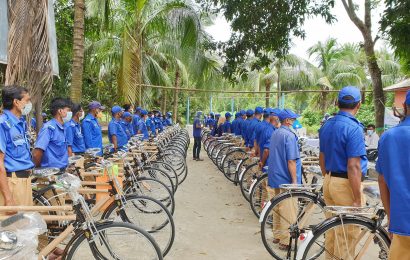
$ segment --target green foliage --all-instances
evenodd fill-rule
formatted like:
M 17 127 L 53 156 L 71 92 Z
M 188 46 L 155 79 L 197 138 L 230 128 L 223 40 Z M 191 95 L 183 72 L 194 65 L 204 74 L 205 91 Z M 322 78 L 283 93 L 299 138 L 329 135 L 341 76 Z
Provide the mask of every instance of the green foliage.
M 385 8 L 384 14 L 381 21 L 381 28 L 385 35 L 389 40 L 392 45 L 395 49 L 395 53 L 402 59 L 402 67 L 406 74 L 410 76 L 410 50 L 408 46 L 410 41 L 410 1 L 406 0 L 385 0 L 386 10 Z

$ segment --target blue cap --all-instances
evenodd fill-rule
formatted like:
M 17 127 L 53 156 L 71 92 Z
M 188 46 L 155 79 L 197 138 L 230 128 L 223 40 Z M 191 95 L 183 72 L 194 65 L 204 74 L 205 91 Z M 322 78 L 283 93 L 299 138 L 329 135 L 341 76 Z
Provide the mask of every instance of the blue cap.
M 361 101 L 361 95 L 360 90 L 356 87 L 352 86 L 348 86 L 341 89 L 338 96 L 338 101 L 345 104 L 349 104 Z
M 408 90 L 406 96 L 405 104 L 408 105 L 410 105 L 410 90 Z
M 171 112 L 167 112 L 166 115 L 168 116 L 172 116 L 172 113 Z
M 113 106 L 111 110 L 112 114 L 115 114 L 120 112 L 124 110 L 119 106 Z
M 212 112 L 210 112 L 210 115 L 214 115 L 214 113 Z
M 262 114 L 263 112 L 263 108 L 258 106 L 258 107 L 255 108 L 255 114 Z
M 232 114 L 228 112 L 226 113 L 225 114 L 226 119 L 227 118 L 232 116 Z
M 235 114 L 235 118 L 239 117 L 240 115 L 241 117 L 241 113 L 240 112 L 236 112 Z
M 142 109 L 141 111 L 141 115 L 147 115 L 148 114 L 147 110 Z
M 99 109 L 104 110 L 105 108 L 106 107 L 102 106 L 100 102 L 97 101 L 93 101 L 89 103 L 89 106 L 88 106 L 90 110 L 95 109 Z
M 42 117 L 46 117 L 47 115 L 47 114 L 43 112 L 42 115 Z
M 282 110 L 278 117 L 281 121 L 286 119 L 288 118 L 295 119 L 299 117 L 299 115 L 293 112 L 293 111 L 289 109 L 286 109 Z
M 196 116 L 198 117 L 202 115 L 202 111 L 197 111 Z
M 246 115 L 246 111 L 244 110 L 242 110 L 239 112 L 241 116 Z
M 141 111 L 143 109 L 140 107 L 138 107 L 134 110 L 137 111 Z
M 124 112 L 123 117 L 124 118 L 131 117 L 132 116 L 130 112 Z
M 271 112 L 271 108 L 266 108 L 263 110 L 263 114 L 265 115 L 269 115 Z
M 280 117 L 279 116 L 279 115 L 282 111 L 282 110 L 278 108 L 273 108 L 275 109 L 271 109 L 271 115 L 276 116 Z
M 248 116 L 252 116 L 254 113 L 255 112 L 251 109 L 249 109 L 246 111 L 246 115 Z
M 220 117 L 221 115 L 218 113 L 215 114 L 216 117 Z

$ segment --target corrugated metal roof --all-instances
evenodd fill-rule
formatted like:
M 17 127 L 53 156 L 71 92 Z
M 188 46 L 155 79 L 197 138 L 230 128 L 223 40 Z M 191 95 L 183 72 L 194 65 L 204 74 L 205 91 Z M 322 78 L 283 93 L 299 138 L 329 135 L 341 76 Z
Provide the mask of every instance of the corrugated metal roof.
M 406 79 L 400 82 L 385 88 L 384 87 L 384 91 L 389 91 L 401 89 L 405 90 L 410 89 L 410 78 L 408 79 Z

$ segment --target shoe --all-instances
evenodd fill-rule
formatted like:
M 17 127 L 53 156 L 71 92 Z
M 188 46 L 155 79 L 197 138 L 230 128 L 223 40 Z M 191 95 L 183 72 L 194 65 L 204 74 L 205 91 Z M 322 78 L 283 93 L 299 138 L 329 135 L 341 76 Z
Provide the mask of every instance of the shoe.
M 278 244 L 280 241 L 280 239 L 273 239 L 272 243 L 273 241 L 273 244 Z
M 279 243 L 279 249 L 284 251 L 288 251 L 290 248 L 290 246 L 288 245 L 284 245 L 286 244 Z
M 204 161 L 204 159 L 197 158 L 196 160 L 199 161 Z
M 194 157 L 193 160 L 196 161 L 198 159 Z

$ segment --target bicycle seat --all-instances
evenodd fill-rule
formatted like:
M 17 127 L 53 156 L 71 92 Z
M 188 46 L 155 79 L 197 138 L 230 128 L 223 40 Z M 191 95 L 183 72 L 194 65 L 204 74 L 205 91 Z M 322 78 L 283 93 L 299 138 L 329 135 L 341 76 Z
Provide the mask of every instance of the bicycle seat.
M 78 161 L 82 159 L 83 157 L 79 155 L 74 155 L 76 156 L 72 156 L 68 158 L 68 163 L 70 164 L 74 164 Z
M 86 154 L 94 157 L 98 156 L 96 155 L 101 152 L 101 149 L 99 148 L 90 148 L 86 150 L 85 153 Z
M 59 174 L 60 173 L 60 169 L 58 168 L 35 168 L 33 171 L 33 176 L 36 177 L 47 177 Z
M 362 207 L 342 206 L 325 206 L 324 208 L 325 210 L 338 215 L 374 215 L 375 213 L 376 212 L 374 207 Z

